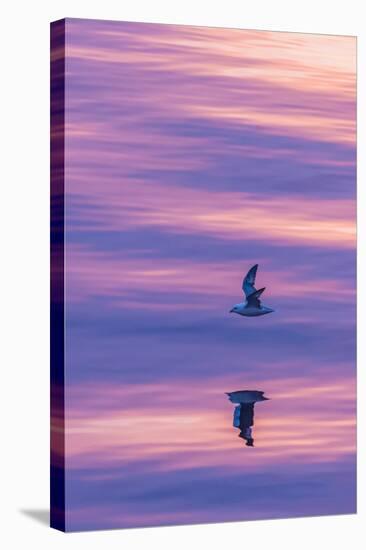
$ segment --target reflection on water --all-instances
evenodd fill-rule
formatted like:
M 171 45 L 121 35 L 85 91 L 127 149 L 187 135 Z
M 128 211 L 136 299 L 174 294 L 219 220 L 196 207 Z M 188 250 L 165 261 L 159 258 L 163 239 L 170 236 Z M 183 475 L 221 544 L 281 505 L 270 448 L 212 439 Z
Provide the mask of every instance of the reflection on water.
M 251 390 L 241 390 L 237 391 L 225 393 L 227 394 L 229 399 L 232 403 L 237 404 L 234 410 L 233 421 L 233 426 L 240 430 L 239 436 L 246 441 L 246 445 L 253 447 L 254 445 L 254 440 L 252 432 L 252 429 L 254 425 L 254 406 L 256 402 L 268 400 L 269 398 L 265 397 L 263 391 Z

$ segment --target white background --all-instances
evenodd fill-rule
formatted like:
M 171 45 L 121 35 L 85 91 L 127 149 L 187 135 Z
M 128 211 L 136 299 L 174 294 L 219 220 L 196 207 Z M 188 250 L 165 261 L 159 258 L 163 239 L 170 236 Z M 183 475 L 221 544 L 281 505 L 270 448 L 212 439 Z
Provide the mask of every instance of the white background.
M 362 525 L 366 521 L 365 506 L 365 368 L 365 293 L 359 288 L 359 456 L 359 515 L 308 519 L 222 524 L 204 526 L 104 531 L 90 533 L 64 534 L 48 529 L 49 467 L 49 230 L 49 22 L 66 16 L 141 21 L 339 34 L 358 35 L 358 122 L 359 250 L 359 281 L 366 281 L 363 255 L 365 227 L 365 163 L 362 154 L 365 150 L 365 130 L 366 70 L 365 66 L 366 18 L 362 12 L 363 1 L 290 0 L 260 1 L 167 0 L 101 1 L 9 1 L 2 9 L 0 37 L 1 43 L 1 115 L 0 120 L 2 141 L 0 223 L 2 270 L 0 314 L 1 323 L 1 430 L 0 541 L 5 549 L 33 547 L 39 549 L 75 548 L 92 550 L 99 547 L 135 549 L 223 548 L 234 545 L 240 548 L 323 549 L 365 548 L 361 541 Z

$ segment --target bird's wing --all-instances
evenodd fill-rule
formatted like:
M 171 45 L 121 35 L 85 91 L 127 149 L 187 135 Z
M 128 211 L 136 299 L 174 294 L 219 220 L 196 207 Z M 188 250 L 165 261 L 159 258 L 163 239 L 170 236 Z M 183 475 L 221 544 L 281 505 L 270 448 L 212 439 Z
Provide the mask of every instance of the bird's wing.
M 255 287 L 254 287 L 256 275 L 258 267 L 258 264 L 255 264 L 248 272 L 243 281 L 242 288 L 245 295 L 247 297 L 251 294 L 256 291 Z
M 247 297 L 247 307 L 249 307 L 260 308 L 261 304 L 261 302 L 259 298 L 265 289 L 265 287 L 255 291 Z
M 254 397 L 259 397 L 263 396 L 264 392 L 262 391 L 254 390 L 250 390 L 251 395 L 256 396 Z

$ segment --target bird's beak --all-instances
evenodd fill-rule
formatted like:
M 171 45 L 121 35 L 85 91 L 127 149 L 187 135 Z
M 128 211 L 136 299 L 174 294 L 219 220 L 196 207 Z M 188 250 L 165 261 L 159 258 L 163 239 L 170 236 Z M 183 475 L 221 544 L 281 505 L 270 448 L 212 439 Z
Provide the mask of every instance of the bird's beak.
M 229 312 L 230 312 L 230 313 L 234 311 L 233 307 Z

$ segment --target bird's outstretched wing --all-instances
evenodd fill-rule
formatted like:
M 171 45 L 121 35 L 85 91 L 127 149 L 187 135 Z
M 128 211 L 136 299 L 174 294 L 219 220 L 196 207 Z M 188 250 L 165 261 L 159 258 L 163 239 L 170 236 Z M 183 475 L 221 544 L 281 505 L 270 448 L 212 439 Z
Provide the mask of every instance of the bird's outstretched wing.
M 251 294 L 247 297 L 247 307 L 249 307 L 260 308 L 261 304 L 261 302 L 259 298 L 265 289 L 265 287 L 262 288 L 258 290 L 256 290 Z
M 234 400 L 231 402 L 250 402 L 251 398 L 254 401 L 259 399 L 263 397 L 264 393 L 263 391 L 253 390 L 239 390 L 231 392 L 226 392 L 226 395 L 230 398 L 228 399 Z
M 256 291 L 255 284 L 255 280 L 258 267 L 258 264 L 255 264 L 248 272 L 243 281 L 242 288 L 245 295 L 247 297 Z

